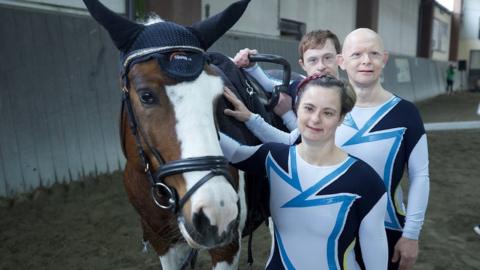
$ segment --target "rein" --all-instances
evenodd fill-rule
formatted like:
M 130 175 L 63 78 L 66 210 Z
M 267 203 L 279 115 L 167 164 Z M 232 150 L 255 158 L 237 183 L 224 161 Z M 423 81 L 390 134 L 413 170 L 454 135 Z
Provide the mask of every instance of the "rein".
M 222 156 L 208 156 L 187 158 L 166 162 L 158 151 L 149 144 L 144 132 L 138 123 L 132 106 L 128 89 L 124 86 L 122 90 L 122 108 L 126 108 L 130 130 L 135 139 L 138 153 L 146 174 L 151 186 L 151 191 L 152 197 L 156 205 L 163 209 L 168 210 L 177 215 L 189 199 L 200 187 L 215 176 L 224 176 L 233 187 L 233 180 L 228 169 L 228 160 Z M 183 197 L 179 199 L 177 191 L 165 183 L 165 178 L 174 175 L 194 171 L 211 171 L 199 180 L 187 191 Z M 148 158 L 142 144 L 142 138 L 150 151 L 160 165 L 158 169 L 153 172 L 151 164 Z M 166 203 L 162 203 L 162 197 L 167 199 Z

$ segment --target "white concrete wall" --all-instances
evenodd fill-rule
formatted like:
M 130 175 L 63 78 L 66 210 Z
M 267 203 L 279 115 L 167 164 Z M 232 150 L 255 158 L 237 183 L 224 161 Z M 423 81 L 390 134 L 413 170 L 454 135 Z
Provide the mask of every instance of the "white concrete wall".
M 232 29 L 233 32 L 277 38 L 281 35 L 278 28 L 278 19 L 283 18 L 306 23 L 307 31 L 319 29 L 328 29 L 337 34 L 341 42 L 347 34 L 355 28 L 356 16 L 356 0 L 300 0 L 296 1 L 290 0 L 263 0 L 261 1 L 252 1 L 243 17 Z M 379 33 L 384 39 L 386 50 L 400 55 L 415 56 L 417 45 L 418 13 L 420 0 L 404 0 L 400 1 L 390 0 L 380 0 L 379 13 Z M 202 18 L 205 18 L 205 5 L 210 4 L 210 14 L 214 14 L 220 11 L 235 0 L 202 0 Z
M 384 0 L 379 0 L 378 32 L 383 39 L 386 50 L 392 53 L 409 56 L 416 56 L 417 44 L 418 18 L 420 0 L 404 0 L 400 1 Z
M 231 30 L 233 32 L 274 37 L 278 37 L 280 34 L 278 27 L 278 0 L 264 0 L 258 1 L 251 1 L 246 11 L 242 17 L 234 26 Z M 236 1 L 234 0 L 202 0 L 202 19 L 205 19 L 205 6 L 210 4 L 210 16 L 220 12 L 230 4 Z
M 432 27 L 432 59 L 444 61 L 448 61 L 450 42 L 451 20 L 452 15 L 444 11 L 436 5 L 434 11 L 434 19 Z
M 468 61 L 470 56 L 470 50 L 480 50 L 480 41 L 479 37 L 480 27 L 480 1 L 476 0 L 464 0 L 463 15 L 463 22 L 461 26 L 459 46 L 458 53 L 458 59 L 464 59 Z
M 319 29 L 328 29 L 337 34 L 341 41 L 355 27 L 356 11 L 356 0 L 302 0 L 298 1 L 288 0 L 263 0 L 259 1 L 251 1 L 245 14 L 240 20 L 232 29 L 232 31 L 248 34 L 279 38 L 280 34 L 278 27 L 278 22 L 279 18 L 284 18 L 306 23 L 307 31 Z M 235 0 L 202 0 L 202 18 L 205 18 L 205 5 L 210 4 L 210 15 L 218 12 Z
M 319 29 L 327 29 L 335 33 L 339 38 L 341 42 L 347 34 L 355 28 L 356 14 L 356 0 L 301 0 L 297 1 L 289 0 L 280 0 L 280 17 L 298 21 L 305 22 L 307 27 L 306 32 Z

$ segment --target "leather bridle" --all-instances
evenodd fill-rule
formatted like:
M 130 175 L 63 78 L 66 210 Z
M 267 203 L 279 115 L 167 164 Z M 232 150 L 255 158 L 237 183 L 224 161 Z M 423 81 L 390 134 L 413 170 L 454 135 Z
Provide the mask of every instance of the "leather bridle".
M 232 186 L 234 186 L 232 177 L 229 171 L 228 160 L 223 156 L 207 156 L 187 158 L 166 162 L 158 150 L 150 145 L 141 126 L 138 122 L 130 98 L 130 93 L 127 87 L 128 84 L 126 72 L 123 72 L 123 79 L 124 85 L 122 89 L 123 93 L 122 98 L 122 115 L 126 107 L 129 126 L 132 134 L 135 138 L 137 150 L 146 175 L 150 183 L 152 197 L 156 205 L 161 208 L 170 211 L 177 215 L 194 193 L 204 184 L 215 176 L 224 176 Z M 209 171 L 209 173 L 203 177 L 188 190 L 182 198 L 179 198 L 178 193 L 175 188 L 171 187 L 165 183 L 165 178 L 170 176 L 192 171 Z M 156 160 L 159 166 L 156 170 L 152 169 L 151 163 L 142 144 L 142 139 L 149 151 Z

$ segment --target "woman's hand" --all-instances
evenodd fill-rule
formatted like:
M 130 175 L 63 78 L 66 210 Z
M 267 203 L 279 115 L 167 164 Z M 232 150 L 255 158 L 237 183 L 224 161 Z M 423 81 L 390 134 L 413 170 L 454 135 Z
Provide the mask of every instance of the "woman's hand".
M 242 122 L 246 122 L 250 118 L 252 114 L 240 99 L 238 99 L 234 93 L 228 88 L 224 86 L 224 92 L 223 94 L 226 99 L 232 104 L 234 109 L 233 110 L 229 109 L 225 109 L 224 111 L 225 115 L 231 116 L 235 118 L 237 120 Z

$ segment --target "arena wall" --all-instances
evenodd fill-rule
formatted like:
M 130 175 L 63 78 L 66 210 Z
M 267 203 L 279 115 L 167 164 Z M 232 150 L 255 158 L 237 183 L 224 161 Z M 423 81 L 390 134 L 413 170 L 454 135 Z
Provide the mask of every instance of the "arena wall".
M 378 32 L 383 38 L 385 47 L 392 53 L 403 55 L 412 56 L 416 56 L 419 12 L 420 0 L 395 1 L 387 0 L 379 0 Z
M 2 63 L 0 67 L 0 113 L 2 117 L 0 133 L 0 197 L 13 197 L 17 194 L 30 192 L 39 187 L 49 187 L 56 183 L 66 183 L 102 173 L 108 173 L 122 168 L 125 162 L 120 146 L 118 131 L 118 122 L 121 98 L 118 76 L 118 54 L 105 31 L 96 24 L 90 17 L 0 5 L 0 34 L 3 39 L 0 43 Z M 386 88 L 398 95 L 412 101 L 418 101 L 438 95 L 444 88 L 446 62 L 434 61 L 392 54 L 383 74 L 383 82 Z M 300 72 L 297 60 L 296 42 L 235 34 L 231 33 L 219 40 L 211 49 L 230 55 L 245 47 L 256 48 L 260 51 L 282 55 L 290 62 L 294 71 Z

